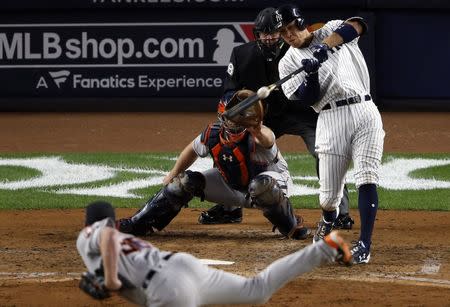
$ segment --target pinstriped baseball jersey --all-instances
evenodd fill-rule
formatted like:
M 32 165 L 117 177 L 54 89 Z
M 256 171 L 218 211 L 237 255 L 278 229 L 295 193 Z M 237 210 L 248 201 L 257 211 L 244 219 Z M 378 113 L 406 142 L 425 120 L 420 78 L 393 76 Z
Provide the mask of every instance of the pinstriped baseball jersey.
M 358 95 L 361 96 L 370 93 L 370 79 L 367 67 L 363 56 L 358 46 L 358 37 L 350 42 L 334 48 L 329 54 L 328 60 L 321 64 L 319 71 L 319 82 L 321 86 L 320 96 L 319 100 L 312 107 L 318 113 L 323 107 L 329 103 L 333 106 L 334 101 L 337 101 Z M 280 61 L 279 66 L 280 79 L 302 66 L 300 60 L 313 57 L 312 47 L 321 43 L 324 38 L 328 36 L 340 25 L 345 21 L 339 20 L 334 20 L 328 22 L 321 28 L 313 32 L 313 38 L 311 44 L 305 48 L 290 48 L 285 55 Z M 300 73 L 283 84 L 282 88 L 286 96 L 294 101 L 296 99 L 293 95 L 296 90 L 305 79 L 305 73 Z M 353 63 L 353 65 L 346 65 L 346 63 Z
M 320 190 L 320 204 L 325 211 L 332 211 L 338 207 L 345 181 L 345 175 L 352 159 L 355 165 L 355 176 L 357 188 L 365 184 L 378 184 L 378 172 L 381 162 L 383 149 L 384 133 L 380 113 L 370 97 L 370 80 L 368 70 L 357 39 L 333 48 L 328 54 L 328 59 L 322 63 L 318 71 L 320 89 L 318 101 L 311 106 L 319 114 L 316 132 L 316 151 L 321 162 L 319 166 Z M 279 63 L 280 78 L 284 77 L 301 66 L 302 59 L 314 58 L 313 53 L 313 46 L 320 44 L 324 39 L 332 34 L 344 21 L 340 20 L 334 20 L 326 23 L 322 28 L 312 32 L 313 37 L 309 46 L 302 48 L 290 48 Z M 306 73 L 302 73 L 283 83 L 282 88 L 286 96 L 293 100 L 297 98 L 295 92 L 305 80 Z

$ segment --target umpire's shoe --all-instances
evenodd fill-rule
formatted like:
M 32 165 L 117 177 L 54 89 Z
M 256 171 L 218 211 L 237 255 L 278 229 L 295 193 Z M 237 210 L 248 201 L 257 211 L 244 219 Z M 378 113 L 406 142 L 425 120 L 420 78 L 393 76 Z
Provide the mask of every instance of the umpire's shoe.
M 340 229 L 351 230 L 354 223 L 354 221 L 350 216 L 348 213 L 346 214 L 339 214 L 336 220 L 335 220 L 333 228 L 336 229 Z
M 201 224 L 219 224 L 238 223 L 242 223 L 242 208 L 238 207 L 230 211 L 225 210 L 224 205 L 218 204 L 208 210 L 201 212 L 200 217 L 199 215 L 198 222 Z
M 338 262 L 344 264 L 348 266 L 352 265 L 353 261 L 353 257 L 350 250 L 349 246 L 341 236 L 338 231 L 332 231 L 331 233 L 324 237 L 324 240 L 326 244 L 335 249 L 336 249 L 338 253 L 336 257 L 336 262 Z

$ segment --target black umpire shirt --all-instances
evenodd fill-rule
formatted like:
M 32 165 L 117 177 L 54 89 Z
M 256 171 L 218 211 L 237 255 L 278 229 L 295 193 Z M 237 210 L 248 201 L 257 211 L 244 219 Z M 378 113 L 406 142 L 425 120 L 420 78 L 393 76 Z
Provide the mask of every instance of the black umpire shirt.
M 225 80 L 224 89 L 224 93 L 231 91 L 236 91 L 245 88 L 256 92 L 260 87 L 269 85 L 279 80 L 278 65 L 279 61 L 284 55 L 289 48 L 289 44 L 283 44 L 281 51 L 278 57 L 272 61 L 267 61 L 255 41 L 251 41 L 242 45 L 235 47 L 232 52 Z M 276 89 L 264 100 L 267 110 L 264 120 L 265 124 L 272 129 L 277 137 L 286 134 L 297 134 L 286 130 L 281 123 L 294 120 L 307 123 L 315 127 L 317 120 L 317 115 L 311 107 L 302 104 L 297 101 L 291 101 L 285 97 L 281 89 Z

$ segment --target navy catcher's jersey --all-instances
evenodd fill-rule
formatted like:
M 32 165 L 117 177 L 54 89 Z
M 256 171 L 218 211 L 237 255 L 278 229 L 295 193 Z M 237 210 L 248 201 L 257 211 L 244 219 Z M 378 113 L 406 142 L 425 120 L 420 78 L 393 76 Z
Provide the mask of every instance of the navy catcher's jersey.
M 266 170 L 268 163 L 256 163 L 251 158 L 251 154 L 256 151 L 256 144 L 254 139 L 247 131 L 239 143 L 231 142 L 226 142 L 221 136 L 223 127 L 219 124 L 212 124 L 207 127 L 201 136 L 201 140 L 208 148 L 214 162 L 214 166 L 219 169 L 222 175 L 229 185 L 235 189 L 240 190 L 246 189 L 251 179 L 260 173 Z

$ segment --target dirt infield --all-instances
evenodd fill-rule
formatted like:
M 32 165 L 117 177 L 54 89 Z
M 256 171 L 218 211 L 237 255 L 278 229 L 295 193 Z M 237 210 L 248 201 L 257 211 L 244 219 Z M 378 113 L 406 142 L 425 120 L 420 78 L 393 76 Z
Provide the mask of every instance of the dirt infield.
M 381 306 L 450 306 L 450 241 L 448 237 L 450 226 L 450 212 L 425 212 L 379 211 L 375 228 L 372 258 L 370 264 L 348 268 L 332 265 L 320 268 L 295 280 L 276 293 L 266 306 Z M 78 278 L 83 266 L 75 248 L 75 241 L 83 219 L 83 210 L 0 211 L 0 306 L 129 306 L 125 301 L 116 296 L 103 303 L 95 302 L 77 288 Z M 180 151 L 208 121 L 214 119 L 214 114 L 122 113 L 65 113 L 1 113 L 0 118 L 0 152 L 87 152 L 104 151 L 127 152 Z M 270 225 L 257 210 L 245 210 L 243 224 L 206 226 L 197 224 L 198 209 L 187 208 L 164 231 L 147 238 L 162 249 L 190 252 L 200 258 L 228 260 L 236 262 L 230 266 L 222 266 L 225 270 L 250 276 L 277 258 L 303 247 L 311 242 L 285 240 L 271 232 Z M 385 152 L 450 152 L 450 113 L 383 113 L 386 135 Z M 295 137 L 283 137 L 279 143 L 282 151 L 305 151 L 304 144 Z M 320 214 L 320 210 L 299 210 L 311 228 Z M 356 228 L 343 233 L 349 241 L 356 239 L 359 232 L 358 212 L 351 210 L 356 220 Z M 130 215 L 134 210 L 118 209 L 118 216 Z

